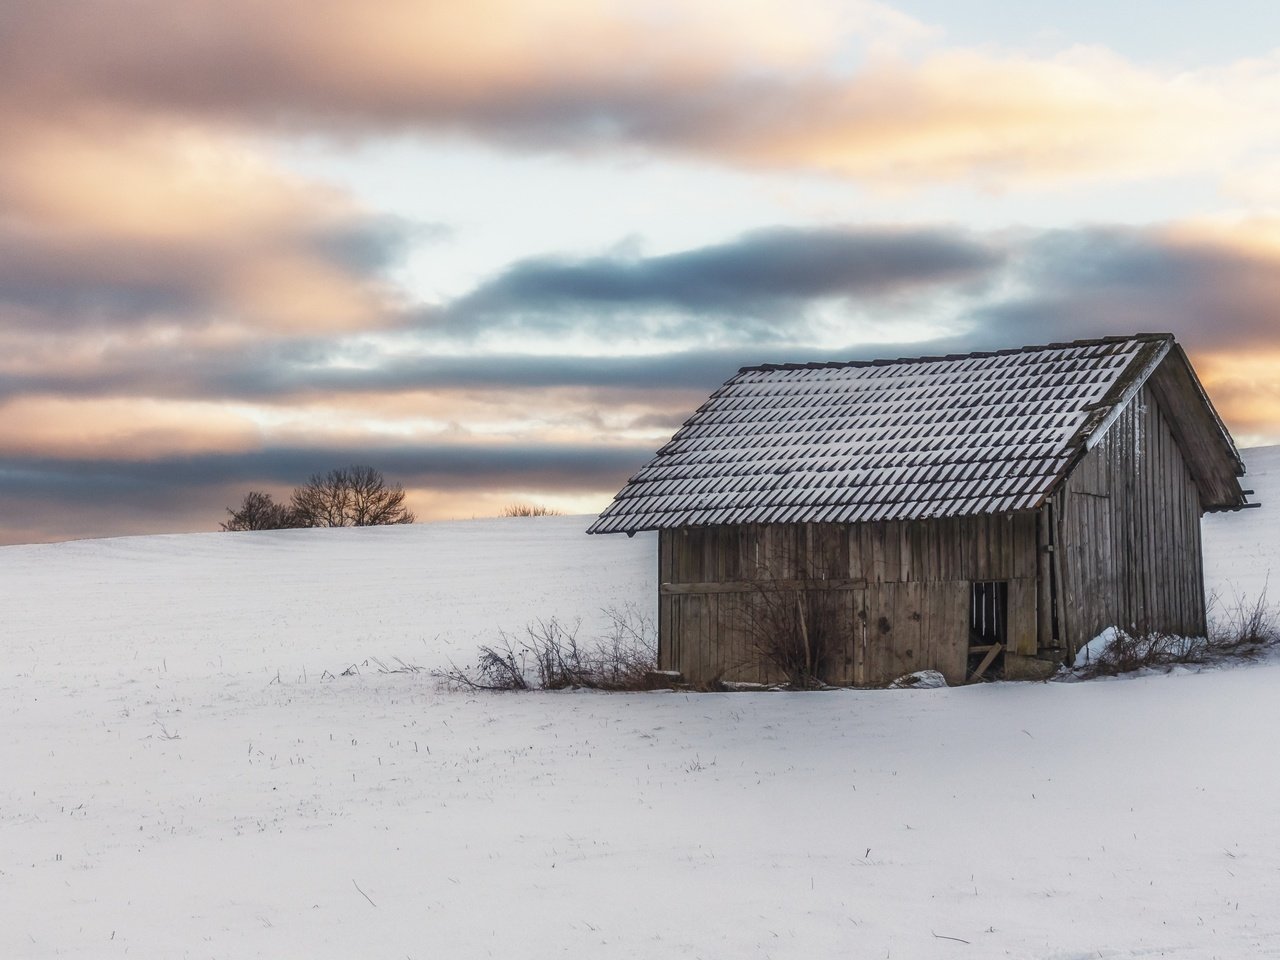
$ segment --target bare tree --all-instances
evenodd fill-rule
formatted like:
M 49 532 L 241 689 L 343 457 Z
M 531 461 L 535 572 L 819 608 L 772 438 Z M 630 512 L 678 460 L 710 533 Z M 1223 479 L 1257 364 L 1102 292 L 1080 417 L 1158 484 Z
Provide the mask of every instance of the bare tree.
M 298 519 L 288 505 L 276 502 L 269 493 L 258 491 L 250 491 L 245 497 L 238 509 L 226 508 L 230 518 L 219 525 L 223 531 L 243 531 L 285 529 L 300 526 Z
M 370 466 L 353 465 L 312 476 L 308 482 L 292 491 L 291 509 L 302 527 L 342 527 L 414 523 L 415 515 L 404 506 L 405 492 L 399 483 L 389 487 L 380 472 Z

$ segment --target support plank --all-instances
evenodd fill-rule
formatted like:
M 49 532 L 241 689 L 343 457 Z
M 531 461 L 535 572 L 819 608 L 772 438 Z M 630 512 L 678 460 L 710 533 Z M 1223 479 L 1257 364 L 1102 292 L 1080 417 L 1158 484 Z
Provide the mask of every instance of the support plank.
M 987 649 L 987 653 L 969 678 L 970 682 L 975 682 L 981 679 L 984 674 L 996 657 L 1004 648 L 1002 644 L 997 643 L 992 645 Z

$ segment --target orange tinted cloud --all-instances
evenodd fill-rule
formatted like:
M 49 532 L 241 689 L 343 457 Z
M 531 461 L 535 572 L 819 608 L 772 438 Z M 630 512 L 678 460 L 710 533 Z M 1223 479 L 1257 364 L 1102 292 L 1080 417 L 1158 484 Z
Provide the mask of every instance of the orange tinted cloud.
M 514 392 L 422 391 L 292 396 L 277 404 L 263 405 L 219 399 L 210 401 L 132 397 L 22 395 L 0 402 L 0 457 L 146 460 L 195 454 L 250 454 L 272 447 L 358 449 L 363 446 L 522 443 L 533 437 L 546 445 L 639 442 L 656 446 L 665 440 L 687 409 L 666 411 L 660 426 L 650 421 L 655 410 L 664 410 L 663 399 L 641 394 L 606 406 L 595 392 L 578 389 L 539 390 L 535 409 L 531 409 L 528 396 Z
M 609 502 L 617 490 L 603 488 L 598 491 L 582 493 L 569 493 L 551 488 L 517 488 L 494 491 L 480 490 L 461 492 L 423 488 L 408 488 L 406 501 L 419 521 L 456 520 L 502 516 L 505 507 L 517 504 L 544 506 L 566 515 L 599 513 Z
M 1204 351 L 1193 354 L 1191 359 L 1208 393 L 1239 444 L 1245 446 L 1276 442 L 1280 437 L 1280 344 L 1268 349 L 1225 352 Z
M 378 275 L 379 260 L 395 256 L 400 240 L 394 222 L 373 217 L 333 190 L 301 180 L 268 164 L 241 141 L 216 131 L 162 124 L 139 118 L 67 118 L 59 124 L 19 114 L 6 128 L 5 150 L 0 153 L 0 268 L 0 326 L 67 328 L 116 324 L 297 332 L 372 328 L 392 323 L 398 309 L 396 295 Z
M 465 4 L 395 0 L 355 5 L 337 0 L 196 0 L 186 3 L 138 0 L 122 8 L 89 1 L 25 5 L 8 16 L 0 50 L 12 82 L 0 96 L 13 109 L 94 109 L 290 132 L 463 132 L 498 142 L 570 149 L 627 145 L 692 153 L 731 164 L 812 169 L 886 182 L 973 179 L 985 186 L 1068 179 L 1199 172 L 1217 176 L 1252 146 L 1275 144 L 1274 116 L 1280 104 L 1280 60 L 1271 58 L 1215 70 L 1177 72 L 1132 64 L 1104 50 L 1082 48 L 1040 58 L 944 47 L 918 22 L 881 4 L 783 0 L 630 3 L 581 0 L 480 0 Z
M 574 442 L 585 439 L 664 441 L 695 405 L 703 400 L 706 389 L 669 391 L 560 387 L 539 389 L 532 398 L 527 390 L 450 388 L 433 389 L 396 389 L 385 392 L 360 391 L 336 394 L 314 391 L 277 398 L 260 408 L 260 422 L 278 430 L 297 430 L 297 439 L 319 440 L 345 430 L 353 437 L 363 434 L 409 438 L 449 434 L 517 438 L 535 431 L 543 438 Z
M 0 403 L 0 456 L 146 459 L 204 452 L 239 453 L 258 447 L 263 437 L 251 418 L 222 404 L 119 398 L 74 399 L 55 397 L 19 397 Z
M 367 119 L 406 121 L 470 106 L 492 110 L 503 99 L 513 103 L 558 87 L 567 94 L 601 83 L 613 90 L 642 90 L 658 73 L 677 85 L 713 81 L 728 71 L 795 68 L 833 54 L 850 26 L 906 35 L 917 29 L 910 20 L 876 4 L 795 0 L 785 5 L 759 0 L 708 0 L 692 4 L 658 2 L 642 5 L 614 0 L 545 0 L 537 4 L 502 0 L 473 0 L 465 4 L 417 0 L 378 0 L 357 6 L 341 0 L 199 0 L 178 5 L 159 0 L 134 0 L 125 8 L 90 2 L 32 5 L 7 14 L 2 49 L 10 74 L 20 80 L 2 95 L 10 99 L 56 100 L 169 108 L 288 122 L 295 118 L 346 117 L 363 127 Z
M 1001 56 L 971 51 L 945 51 L 914 60 L 896 56 L 872 62 L 845 82 L 829 77 L 809 81 L 764 101 L 749 123 L 706 128 L 710 146 L 766 165 L 809 167 L 886 183 L 968 179 L 987 187 L 1087 178 L 1128 177 L 1209 171 L 1259 140 L 1275 138 L 1268 117 L 1276 105 L 1280 62 L 1270 64 L 1264 86 L 1246 87 L 1225 76 L 1209 74 L 1174 76 L 1135 66 L 1103 50 L 1075 49 L 1052 58 Z

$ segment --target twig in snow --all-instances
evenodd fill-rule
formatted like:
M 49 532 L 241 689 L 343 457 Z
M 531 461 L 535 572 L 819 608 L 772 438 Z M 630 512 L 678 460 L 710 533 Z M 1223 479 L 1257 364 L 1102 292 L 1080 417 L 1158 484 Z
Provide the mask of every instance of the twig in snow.
M 962 943 L 965 944 L 969 944 L 971 942 L 960 938 L 937 934 L 931 930 L 931 934 L 938 939 L 944 939 Z
M 354 886 L 357 891 L 361 893 L 370 904 L 376 908 L 377 906 L 368 895 L 365 891 L 362 890 L 353 878 L 352 881 Z

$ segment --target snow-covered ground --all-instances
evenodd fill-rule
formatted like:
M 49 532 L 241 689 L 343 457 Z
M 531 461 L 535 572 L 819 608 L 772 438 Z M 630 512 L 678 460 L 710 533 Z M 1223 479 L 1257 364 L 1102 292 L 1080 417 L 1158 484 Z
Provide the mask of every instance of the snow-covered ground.
M 584 634 L 601 627 L 600 607 L 653 600 L 653 538 L 584 537 L 582 518 L 530 518 L 369 530 L 136 538 L 0 549 L 0 957 L 385 958 L 476 957 L 1280 957 L 1280 664 L 1082 684 L 991 684 L 959 689 L 820 693 L 471 695 L 440 691 L 425 672 L 379 673 L 376 662 L 432 667 L 473 655 L 475 644 L 536 617 L 584 618 Z M 1280 553 L 1280 448 L 1245 452 L 1263 509 L 1205 520 L 1210 587 L 1255 591 Z
M 1256 598 L 1265 588 L 1273 600 L 1280 600 L 1280 518 L 1280 500 L 1280 445 L 1241 451 L 1248 469 L 1241 486 L 1256 491 L 1251 501 L 1263 504 L 1259 509 L 1233 513 L 1206 515 L 1203 521 L 1204 550 L 1207 586 L 1217 594 L 1219 606 L 1230 606 L 1239 597 Z

